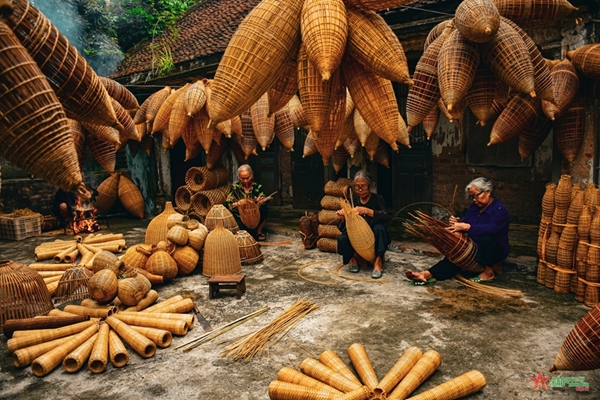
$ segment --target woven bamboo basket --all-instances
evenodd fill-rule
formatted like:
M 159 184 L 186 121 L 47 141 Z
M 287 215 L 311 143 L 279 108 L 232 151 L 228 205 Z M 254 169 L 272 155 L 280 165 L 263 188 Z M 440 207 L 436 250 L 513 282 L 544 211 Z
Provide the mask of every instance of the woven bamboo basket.
M 340 396 L 344 393 L 319 381 L 289 367 L 284 367 L 279 370 L 277 377 L 278 382 L 285 382 L 298 385 L 305 387 L 319 390 L 323 390 L 327 391 L 336 396 Z
M 293 151 L 294 142 L 295 138 L 295 132 L 293 122 L 290 113 L 289 108 L 286 104 L 279 110 L 274 114 L 275 123 L 274 128 L 275 135 L 279 140 L 283 146 L 287 148 L 289 151 Z M 254 147 L 251 149 L 255 149 L 255 145 Z
M 198 80 L 190 85 L 187 89 L 183 95 L 184 97 L 184 106 L 186 110 L 188 116 L 193 116 L 203 108 L 205 104 L 207 99 L 205 86 L 203 80 Z
M 151 247 L 148 245 L 142 244 L 138 244 L 140 245 L 135 245 L 127 249 L 126 253 L 121 257 L 121 261 L 123 261 L 125 270 L 136 269 L 145 269 L 145 265 L 147 260 L 150 255 L 149 251 Z
M 58 304 L 75 300 L 79 300 L 90 297 L 88 289 L 88 282 L 90 277 L 93 276 L 93 272 L 85 267 L 79 266 L 73 266 L 65 271 L 65 272 L 60 279 L 55 294 L 55 303 Z
M 355 380 L 352 380 L 339 373 L 335 372 L 320 362 L 312 358 L 306 358 L 300 365 L 301 372 L 326 384 L 345 393 L 349 392 L 353 390 L 359 389 L 363 386 Z
M 139 326 L 131 325 L 131 328 L 137 332 L 140 333 L 155 343 L 158 347 L 162 348 L 166 348 L 170 346 L 172 342 L 172 333 L 168 330 Z
M 341 236 L 341 232 L 336 225 L 331 224 L 331 225 L 324 224 L 320 224 L 318 229 L 318 233 L 319 237 L 329 238 L 336 239 L 340 234 Z
M 296 93 L 298 88 L 297 81 L 297 55 L 294 55 L 294 57 L 287 60 L 280 76 L 273 86 L 268 90 L 269 110 L 269 116 L 274 114 L 288 104 L 290 100 Z
M 550 371 L 561 370 L 567 370 L 571 371 L 582 370 L 591 370 L 600 368 L 600 305 L 596 304 L 573 328 L 567 336 L 558 352 Z
M 311 249 L 315 247 L 318 239 L 317 233 L 313 231 L 311 221 L 311 217 L 313 217 L 315 213 L 305 213 L 299 220 L 299 229 L 301 236 L 302 242 L 305 249 Z
M 552 68 L 551 75 L 554 86 L 554 96 L 556 100 L 555 103 L 544 101 L 542 104 L 544 113 L 549 119 L 554 121 L 557 118 L 563 115 L 567 111 L 577 94 L 579 87 L 579 80 L 576 69 L 570 61 L 565 59 Z
M 348 349 L 348 354 L 350 359 L 362 382 L 372 391 L 377 387 L 379 382 L 371 362 L 363 345 L 359 343 L 353 343 Z
M 177 276 L 178 270 L 177 264 L 171 255 L 174 249 L 174 245 L 168 245 L 164 242 L 161 242 L 151 249 L 152 254 L 148 259 L 145 266 L 145 269 L 152 274 L 162 276 L 165 281 L 171 280 Z
M 275 119 L 273 115 L 269 117 L 269 106 L 267 93 L 266 93 L 252 105 L 250 109 L 253 129 L 256 139 L 258 143 L 264 151 L 268 147 L 269 147 L 275 136 L 274 125 L 275 127 Z
M 176 142 L 180 139 L 184 132 L 186 127 L 191 120 L 191 117 L 187 115 L 187 111 L 185 107 L 185 97 L 184 95 L 190 85 L 186 84 L 187 85 L 178 90 L 182 93 L 176 98 L 169 116 L 168 133 L 169 131 L 169 142 L 171 146 L 174 146 Z
M 172 92 L 170 87 L 166 86 L 153 94 L 146 99 L 145 103 L 147 102 L 148 104 L 146 108 L 145 121 L 153 123 L 161 107 L 166 100 Z M 141 121 L 134 118 L 134 123 L 139 123 Z
M 557 185 L 555 192 L 555 214 L 557 209 L 562 210 L 568 210 L 571 201 L 572 183 L 571 176 L 566 174 L 562 174 L 560 178 Z
M 577 233 L 580 241 L 588 241 L 590 233 L 592 217 L 591 212 L 591 206 L 584 204 L 582 207 L 577 224 Z M 585 191 L 584 194 L 585 197 Z
M 206 155 L 206 164 L 207 168 L 212 169 L 222 165 L 221 158 L 225 152 L 227 148 L 227 142 L 223 139 L 219 144 L 213 140 L 209 150 Z
M 595 80 L 600 79 L 600 46 L 596 43 L 585 45 L 575 50 L 567 52 L 567 56 L 571 61 L 578 71 L 582 72 L 587 77 Z
M 550 182 L 545 185 L 545 191 L 542 200 L 542 215 L 547 219 L 551 219 L 554 212 L 555 204 L 555 199 L 556 183 Z
M 89 320 L 90 317 L 74 315 L 72 316 L 38 316 L 30 318 L 8 319 L 4 322 L 2 329 L 4 336 L 9 339 L 12 338 L 15 331 L 26 331 L 44 329 L 53 329 Z
M 584 192 L 578 186 L 574 186 L 574 189 L 578 188 L 577 189 L 574 196 L 571 201 L 567 214 L 567 223 L 575 226 L 577 231 L 577 225 L 580 219 L 583 209 L 584 196 Z
M 555 119 L 553 125 L 555 136 L 555 142 L 564 160 L 571 164 L 573 163 L 582 146 L 584 137 L 585 113 L 585 108 L 581 97 L 576 97 L 571 103 L 563 115 Z
M 126 210 L 134 216 L 140 219 L 144 217 L 145 205 L 143 196 L 140 190 L 132 180 L 126 176 L 122 175 L 119 180 L 118 189 L 118 196 L 121 203 Z
M 452 379 L 424 392 L 412 397 L 415 400 L 451 399 L 456 399 L 468 396 L 472 394 L 480 391 L 487 385 L 487 381 L 482 373 L 476 370 L 473 370 Z
M 204 224 L 199 224 L 198 228 L 191 230 L 188 234 L 188 245 L 195 249 L 197 251 L 201 251 L 204 245 L 205 240 L 208 233 L 208 229 Z
M 70 336 L 80 332 L 96 324 L 92 321 L 87 320 L 85 321 L 53 329 L 43 329 L 39 331 L 28 332 L 20 337 L 16 337 L 13 333 L 13 338 L 9 339 L 6 344 L 10 353 L 20 349 L 25 349 L 31 346 L 64 337 Z M 55 308 L 51 313 L 63 313 L 71 316 L 74 314 L 65 313 Z
M 375 238 L 372 230 L 364 218 L 360 217 L 347 201 L 343 200 L 340 203 L 345 216 L 347 233 L 352 246 L 359 255 L 364 259 L 372 263 L 375 261 Z
M 197 193 L 191 197 L 191 206 L 195 211 L 199 212 L 203 212 L 203 210 L 209 210 L 215 206 L 222 205 L 226 199 L 230 189 L 230 185 L 224 185 L 217 188 L 208 190 L 204 190 Z
M 255 201 L 245 198 L 247 199 L 241 199 L 237 201 L 238 205 L 237 207 L 241 220 L 244 225 L 250 229 L 253 229 L 257 227 L 260 221 L 260 214 L 258 205 Z
M 182 246 L 187 245 L 188 239 L 188 230 L 186 224 L 176 224 L 168 230 L 167 236 L 167 240 L 171 243 Z
M 600 284 L 584 281 L 583 282 L 585 287 L 584 292 L 584 297 L 583 302 L 586 306 L 590 307 L 594 307 L 596 305 L 600 302 Z
M 439 36 L 440 36 L 449 23 L 453 30 L 455 28 L 453 19 L 448 19 L 439 23 L 432 28 L 429 32 L 426 38 L 424 45 L 424 50 L 427 49 L 432 42 Z
M 441 47 L 438 57 L 438 78 L 440 94 L 449 111 L 452 111 L 455 106 L 465 97 L 474 80 L 479 64 L 479 47 L 465 38 L 458 29 L 451 32 Z M 469 0 L 473 2 L 480 2 L 480 0 Z M 461 5 L 465 4 L 468 0 L 461 2 Z M 486 3 L 491 0 L 485 0 Z
M 538 98 L 533 98 L 522 93 L 517 93 L 509 102 L 507 106 L 496 120 L 492 128 L 488 145 L 504 143 L 516 136 L 524 129 L 532 123 L 538 117 L 542 115 L 541 102 Z
M 302 43 L 305 48 L 309 59 L 314 65 L 324 80 L 328 80 L 340 64 L 346 47 L 346 43 L 348 35 L 348 24 L 346 16 L 346 8 L 342 0 L 306 0 L 302 8 L 300 23 L 300 27 Z
M 260 263 L 264 260 L 264 256 L 257 242 L 248 232 L 244 230 L 240 230 L 234 235 L 238 245 L 240 255 L 241 265 L 245 266 L 252 265 Z
M 116 164 L 116 150 L 114 144 L 109 143 L 105 141 L 99 139 L 94 135 L 88 135 L 86 138 L 86 147 L 89 149 L 92 156 L 104 169 L 110 173 L 114 172 Z
M 117 277 L 113 271 L 109 269 L 104 269 L 95 273 L 88 281 L 88 290 L 91 298 L 101 303 L 109 303 L 116 297 L 118 288 L 117 281 Z
M 331 180 L 326 183 L 324 187 L 324 191 L 325 195 L 328 195 L 338 197 L 343 197 L 351 192 L 351 190 L 353 183 L 352 179 L 346 178 L 339 178 L 335 181 Z
M 139 109 L 139 104 L 133 93 L 128 90 L 125 86 L 114 80 L 106 77 L 99 77 L 100 82 L 102 83 L 106 90 L 109 96 L 111 97 L 121 104 L 122 107 L 127 110 L 135 110 Z
M 303 1 L 299 0 L 286 1 L 280 0 L 267 0 L 258 4 L 243 20 L 233 35 L 220 62 L 211 85 L 212 93 L 209 102 L 210 127 L 214 127 L 218 123 L 240 114 L 251 107 L 276 81 L 285 66 L 286 61 L 294 56 L 300 42 L 300 17 Z
M 557 258 L 558 244 L 561 237 L 553 225 L 553 229 L 548 238 L 545 249 L 545 260 L 552 264 L 557 264 Z
M 356 108 L 353 113 L 354 129 L 355 134 L 361 145 L 364 147 L 367 141 L 368 137 L 372 134 L 373 130 L 369 126 L 364 120 Z
M 500 26 L 497 33 L 493 39 L 481 45 L 481 51 L 482 61 L 486 62 L 499 79 L 511 87 L 518 91 L 529 95 L 535 98 L 535 85 L 533 75 L 533 68 L 529 52 L 521 36 L 507 23 L 501 21 Z
M 190 207 L 187 212 L 190 217 L 192 213 L 198 216 L 203 222 L 211 206 L 207 202 L 206 198 L 202 195 L 198 193 L 195 194 L 190 197 Z
M 211 230 L 206 239 L 204 248 L 202 273 L 207 276 L 211 276 L 217 274 L 234 274 L 241 271 L 241 261 L 237 241 L 233 233 L 227 229 L 224 228 L 222 219 L 218 219 L 213 230 Z
M 129 278 L 119 279 L 118 282 L 118 297 L 122 304 L 129 307 L 132 306 L 136 306 L 146 295 L 148 291 L 136 277 L 127 277 Z
M 167 234 L 168 233 L 167 220 L 169 216 L 174 214 L 178 214 L 173 207 L 171 202 L 167 201 L 165 204 L 164 210 L 158 215 L 151 220 L 146 229 L 145 239 L 144 243 L 149 245 L 156 244 L 162 240 L 166 240 Z M 178 208 L 181 208 L 178 203 Z M 176 200 L 177 201 L 177 196 L 175 196 Z
M 547 137 L 552 128 L 552 122 L 545 117 L 537 116 L 533 122 L 520 133 L 519 137 L 518 150 L 522 160 L 524 160 L 533 155 L 533 154 L 541 145 Z
M 573 250 L 566 249 L 559 247 L 557 253 L 557 267 L 567 269 L 572 269 L 573 265 Z M 567 291 L 563 293 L 569 293 L 568 286 L 569 288 L 570 277 L 565 277 L 567 280 Z M 558 279 L 558 274 L 557 276 L 555 279 Z M 556 287 L 556 280 L 555 282 L 555 289 Z
M 422 122 L 423 126 L 423 129 L 426 133 L 428 139 L 431 138 L 438 124 L 440 111 L 438 107 L 434 106 L 423 120 Z
M 45 314 L 50 310 L 54 308 L 50 294 L 41 276 L 34 270 L 16 262 L 6 260 L 0 262 L 0 329 L 4 325 L 5 321 L 13 319 L 29 318 Z
M 192 119 L 188 119 L 188 120 L 183 132 L 182 137 L 186 150 L 184 162 L 187 162 L 199 156 L 203 149 L 197 138 L 196 128 Z
M 435 350 L 426 351 L 404 378 L 388 396 L 390 400 L 395 399 L 406 398 L 430 376 L 438 369 L 441 364 L 441 356 Z
M 195 192 L 217 188 L 227 183 L 229 176 L 227 169 L 223 166 L 218 166 L 211 170 L 204 166 L 202 167 L 191 167 L 186 173 L 185 178 L 186 184 L 191 191 Z
M 11 17 L 0 17 L 3 22 L 11 28 L 16 36 L 39 66 L 44 75 L 51 78 L 49 82 L 69 117 L 80 121 L 119 128 L 119 124 L 111 104 L 110 97 L 99 78 L 86 61 L 69 42 L 47 18 L 26 0 L 14 1 L 15 9 Z
M 392 389 L 403 379 L 422 356 L 423 354 L 419 348 L 412 346 L 405 350 L 404 352 L 394 365 L 381 380 L 373 391 L 375 393 L 391 393 Z
M 83 183 L 77 155 L 67 119 L 60 103 L 47 80 L 26 51 L 8 27 L 2 23 L 0 27 L 0 40 L 2 44 L 0 68 L 3 72 L 0 76 L 0 80 L 5 87 L 10 88 L 3 92 L 0 110 L 3 116 L 0 128 L 8 133 L 0 139 L 0 155 L 30 173 L 68 191 L 78 191 L 82 194 L 87 193 Z
M 329 390 L 324 388 L 315 388 L 287 382 L 277 380 L 271 381 L 268 387 L 269 399 L 317 399 L 328 400 L 338 398 L 336 395 Z
M 500 14 L 510 19 L 521 26 L 547 26 L 548 24 L 562 19 L 577 8 L 573 7 L 567 0 L 540 0 L 533 2 L 525 0 L 493 0 L 497 7 Z
M 215 229 L 219 220 L 223 220 L 223 227 L 228 230 L 233 234 L 239 231 L 239 227 L 232 214 L 224 205 L 220 204 L 214 204 L 210 209 L 205 219 L 205 225 L 209 232 Z
M 239 135 L 235 138 L 239 143 L 246 157 L 248 157 L 253 154 L 257 155 L 256 148 L 258 143 L 252 126 L 252 120 L 249 109 L 248 111 L 243 113 L 240 117 L 242 125 L 243 136 L 240 137 Z M 291 117 L 291 111 L 290 113 L 290 119 Z
M 467 40 L 477 43 L 484 43 L 492 39 L 498 31 L 500 23 L 500 15 L 497 8 L 492 0 L 465 0 L 458 5 L 454 17 L 454 24 L 458 30 Z
M 321 251 L 324 252 L 337 253 L 337 241 L 336 239 L 326 238 L 319 238 L 316 243 L 317 248 Z
M 128 111 L 123 108 L 116 100 L 111 98 L 110 102 L 119 123 L 123 127 L 119 129 L 119 135 L 122 142 L 126 141 L 127 139 L 131 139 L 137 141 L 141 141 L 141 137 L 138 132 L 134 123 Z
M 198 264 L 200 259 L 200 256 L 197 250 L 187 245 L 185 246 L 177 246 L 172 255 L 173 259 L 176 261 L 179 275 L 188 275 L 194 271 Z
M 102 125 L 98 125 L 75 121 L 76 120 L 68 120 L 79 124 L 80 129 L 82 128 L 90 135 L 94 135 L 98 139 L 113 145 L 120 145 L 120 137 L 119 133 L 115 128 Z M 85 140 L 85 134 L 84 137 Z
M 210 150 L 213 143 L 213 134 L 216 129 L 208 129 L 207 125 L 209 120 L 207 109 L 203 107 L 200 111 L 193 116 L 193 122 L 197 135 L 198 142 L 199 142 L 206 153 L 208 154 Z
M 322 209 L 327 210 L 336 211 L 341 209 L 340 197 L 328 195 L 326 195 L 321 199 L 320 204 L 322 208 Z
M 348 39 L 346 47 L 348 53 L 366 68 L 385 79 L 411 85 L 412 81 L 409 74 L 407 60 L 401 44 L 396 35 L 382 17 L 374 12 L 348 8 L 347 12 L 348 26 Z
M 400 119 L 397 102 L 391 82 L 367 70 L 355 60 L 346 54 L 343 71 L 345 81 L 354 102 L 356 108 L 367 123 L 379 137 L 390 145 L 395 152 L 398 148 L 396 142 L 401 124 Z M 404 130 L 403 134 L 408 138 L 408 134 Z M 409 146 L 408 142 L 403 142 L 404 146 Z
M 408 92 L 406 107 L 407 123 L 410 129 L 420 123 L 427 115 L 440 98 L 437 70 L 438 55 L 444 42 L 450 33 L 452 29 L 447 27 L 440 34 L 425 50 L 418 62 L 413 75 L 414 84 L 410 88 Z

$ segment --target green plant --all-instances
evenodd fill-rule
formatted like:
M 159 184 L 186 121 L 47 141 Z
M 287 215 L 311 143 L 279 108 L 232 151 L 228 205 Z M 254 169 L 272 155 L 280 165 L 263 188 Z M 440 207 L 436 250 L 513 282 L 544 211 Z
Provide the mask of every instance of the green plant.
M 159 53 L 157 60 L 157 76 L 163 76 L 173 71 L 175 67 L 170 47 L 163 43 L 163 49 Z

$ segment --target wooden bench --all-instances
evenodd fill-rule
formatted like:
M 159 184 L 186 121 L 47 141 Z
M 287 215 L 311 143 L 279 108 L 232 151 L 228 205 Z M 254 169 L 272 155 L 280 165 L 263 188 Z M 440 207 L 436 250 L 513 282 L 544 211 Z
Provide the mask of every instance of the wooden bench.
M 218 294 L 220 289 L 236 289 L 237 293 L 237 298 L 240 299 L 242 294 L 246 292 L 245 279 L 246 274 L 224 274 L 220 275 L 214 275 L 208 280 L 209 288 L 209 299 L 211 299 Z

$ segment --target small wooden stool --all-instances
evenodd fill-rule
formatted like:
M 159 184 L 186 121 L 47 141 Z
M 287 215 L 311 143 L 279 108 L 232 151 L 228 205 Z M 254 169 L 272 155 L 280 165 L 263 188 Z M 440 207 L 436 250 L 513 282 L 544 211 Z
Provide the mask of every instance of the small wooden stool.
M 221 275 L 214 275 L 208 280 L 209 288 L 209 299 L 211 299 L 218 293 L 220 289 L 237 289 L 237 298 L 240 299 L 242 294 L 246 292 L 245 279 L 246 274 L 223 274 Z

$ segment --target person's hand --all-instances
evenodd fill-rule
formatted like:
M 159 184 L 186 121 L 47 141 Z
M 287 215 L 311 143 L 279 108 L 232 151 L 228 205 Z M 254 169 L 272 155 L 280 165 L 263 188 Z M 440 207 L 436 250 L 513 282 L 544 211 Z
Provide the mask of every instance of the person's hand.
M 459 218 L 454 216 L 450 216 L 449 219 L 449 223 L 452 225 L 459 221 L 460 220 Z
M 343 210 L 341 209 L 336 211 L 337 216 L 343 221 L 345 220 L 345 214 Z
M 354 209 L 358 215 L 365 216 L 372 216 L 371 214 L 372 210 L 366 207 L 358 206 L 357 205 Z
M 452 225 L 444 229 L 454 233 L 457 232 L 468 232 L 470 228 L 470 224 L 467 223 L 455 222 Z
M 235 203 L 232 203 L 231 208 L 237 208 L 238 207 L 238 203 L 237 202 L 233 202 Z
M 256 202 L 258 205 L 262 205 L 263 204 L 266 202 L 266 198 L 262 196 L 260 196 L 256 198 Z

